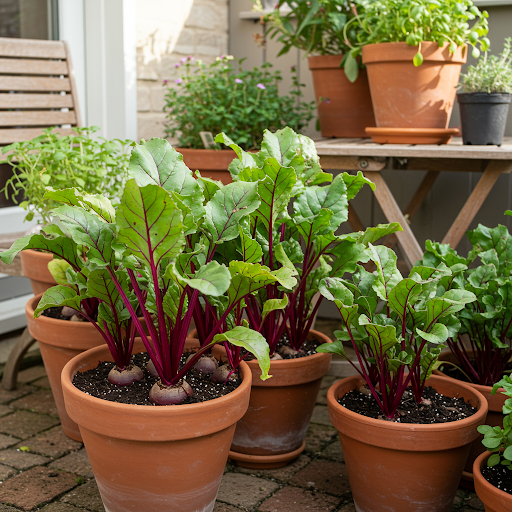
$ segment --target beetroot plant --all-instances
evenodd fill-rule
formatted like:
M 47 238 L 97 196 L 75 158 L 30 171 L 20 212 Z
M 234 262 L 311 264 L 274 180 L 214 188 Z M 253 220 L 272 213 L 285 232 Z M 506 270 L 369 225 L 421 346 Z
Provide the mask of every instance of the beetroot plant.
M 286 335 L 294 352 L 301 350 L 322 300 L 317 294 L 320 281 L 327 276 L 340 277 L 355 270 L 357 261 L 366 244 L 401 228 L 398 224 L 379 226 L 355 235 L 335 235 L 336 230 L 348 219 L 348 203 L 365 184 L 375 186 L 360 173 L 355 176 L 345 173 L 335 177 L 322 171 L 313 141 L 287 128 L 275 133 L 265 132 L 261 151 L 257 154 L 244 152 L 223 133 L 215 139 L 233 148 L 239 158 L 231 164 L 230 169 L 234 182 L 240 184 L 256 183 L 261 202 L 240 225 L 240 245 L 230 249 L 238 252 L 243 260 L 261 264 L 273 271 L 283 272 L 286 268 L 296 279 L 296 284 L 288 289 L 277 282 L 268 282 L 255 293 L 247 296 L 244 306 L 238 310 L 236 322 L 240 321 L 243 312 L 246 316 L 250 327 L 262 334 L 270 345 L 270 355 L 274 354 L 281 339 Z M 289 347 L 281 347 L 283 351 L 290 352 Z
M 477 300 L 467 304 L 459 314 L 460 329 L 447 339 L 447 344 L 456 359 L 456 364 L 472 383 L 491 386 L 501 378 L 512 355 L 512 238 L 505 226 L 499 225 L 492 229 L 479 225 L 475 230 L 469 231 L 467 235 L 473 246 L 467 258 L 461 256 L 447 245 L 427 241 L 423 262 L 427 265 L 436 265 L 443 263 L 452 269 L 452 276 L 443 278 L 441 285 L 448 290 L 466 290 L 475 294 Z
M 66 276 L 72 286 L 59 285 L 44 293 L 35 315 L 52 306 L 67 306 L 79 311 L 84 298 L 96 298 L 99 302 L 97 328 L 103 334 L 120 373 L 112 379 L 124 384 L 131 379 L 120 378 L 128 367 L 134 335 L 140 336 L 151 360 L 151 367 L 160 379 L 151 390 L 150 399 L 157 404 L 179 404 L 193 391 L 183 377 L 217 343 L 239 346 L 254 354 L 260 363 L 263 379 L 268 378 L 269 350 L 263 337 L 242 323 L 226 331 L 228 317 L 250 291 L 252 282 L 264 279 L 280 282 L 282 286 L 293 286 L 296 282 L 289 271 L 276 272 L 252 263 L 231 261 L 229 267 L 214 260 L 217 246 L 235 240 L 239 235 L 239 224 L 259 206 L 257 183 L 235 183 L 222 187 L 201 178 L 195 180 L 180 155 L 165 140 L 153 139 L 133 148 L 130 164 L 131 179 L 126 183 L 119 207 L 115 211 L 105 198 L 84 196 L 74 189 L 47 192 L 48 198 L 62 204 L 51 212 L 59 226 L 48 226 L 45 233 L 21 238 L 1 258 L 8 263 L 20 249 L 42 248 L 67 262 Z M 192 318 L 201 309 L 197 303 L 211 302 L 225 305 L 201 346 L 184 365 L 180 364 Z
M 320 291 L 323 296 L 334 302 L 342 317 L 342 330 L 335 332 L 337 339 L 334 343 L 321 345 L 316 351 L 336 353 L 348 360 L 363 378 L 385 417 L 394 419 L 406 388 L 411 385 L 416 402 L 421 403 L 425 383 L 437 365 L 437 359 L 445 341 L 460 329 L 460 323 L 454 315 L 477 298 L 471 291 L 455 289 L 446 291 L 440 284 L 443 278 L 452 276 L 452 270 L 442 263 L 436 267 L 420 266 L 413 267 L 408 278 L 403 278 L 396 266 L 396 254 L 387 247 L 370 245 L 359 254 L 360 261 L 371 261 L 376 267 L 375 272 L 369 272 L 360 265 L 350 281 L 337 277 L 327 277 L 320 283 Z M 347 340 L 351 344 L 356 354 L 359 367 L 346 356 L 343 345 Z

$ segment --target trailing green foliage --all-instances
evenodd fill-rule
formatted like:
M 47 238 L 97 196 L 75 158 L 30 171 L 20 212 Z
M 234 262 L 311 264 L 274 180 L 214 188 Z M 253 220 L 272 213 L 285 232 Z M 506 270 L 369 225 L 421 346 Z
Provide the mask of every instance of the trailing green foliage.
M 512 471 L 512 379 L 508 374 L 494 385 L 491 394 L 495 395 L 500 388 L 504 388 L 503 394 L 509 397 L 505 401 L 503 408 L 503 413 L 505 416 L 503 419 L 503 429 L 498 426 L 492 427 L 488 425 L 479 425 L 478 432 L 484 435 L 482 443 L 488 451 L 492 453 L 487 460 L 487 466 L 492 467 L 500 464 Z
M 474 294 L 465 290 L 445 290 L 440 283 L 452 277 L 452 272 L 443 262 L 436 266 L 420 265 L 412 268 L 408 277 L 404 279 L 396 267 L 397 256 L 392 250 L 384 246 L 374 246 L 370 243 L 367 249 L 361 247 L 359 253 L 354 255 L 354 261 L 372 261 L 376 267 L 375 272 L 369 272 L 359 265 L 351 281 L 338 277 L 327 277 L 320 282 L 320 291 L 323 296 L 334 302 L 342 317 L 342 330 L 335 332 L 338 341 L 318 347 L 317 351 L 336 353 L 348 360 L 366 381 L 371 392 L 385 416 L 394 418 L 405 390 L 410 384 L 417 402 L 421 402 L 425 383 L 437 365 L 437 360 L 444 343 L 460 326 L 454 314 L 476 299 Z M 350 341 L 356 353 L 360 369 L 345 355 L 343 341 Z M 429 344 L 436 345 L 432 349 Z
M 446 290 L 465 290 L 475 294 L 477 300 L 468 304 L 458 313 L 459 327 L 451 333 L 448 344 L 459 365 L 473 383 L 485 385 L 491 385 L 502 377 L 504 370 L 512 355 L 512 238 L 505 226 L 499 225 L 493 229 L 481 225 L 466 234 L 473 246 L 467 258 L 462 257 L 448 245 L 427 241 L 423 264 L 429 266 L 444 264 L 451 269 L 452 275 L 442 279 L 440 285 Z M 466 335 L 470 343 L 463 343 Z
M 114 140 L 108 141 L 102 138 L 92 138 L 99 127 L 83 128 L 75 127 L 76 135 L 61 136 L 52 129 L 45 130 L 44 134 L 26 142 L 18 142 L 2 148 L 5 159 L 13 168 L 13 174 L 1 191 L 7 198 L 11 198 L 28 212 L 24 220 L 31 221 L 37 213 L 41 216 L 40 222 L 45 225 L 51 223 L 50 212 L 56 205 L 55 201 L 44 198 L 48 186 L 57 189 L 76 187 L 91 195 L 99 194 L 118 202 L 126 179 L 129 159 L 129 141 Z
M 423 62 L 421 43 L 425 41 L 437 42 L 441 46 L 447 43 L 452 54 L 457 48 L 466 45 L 472 46 L 472 57 L 478 58 L 481 50 L 485 51 L 489 48 L 487 12 L 482 12 L 474 5 L 472 0 L 360 0 L 357 4 L 365 9 L 345 26 L 343 33 L 347 34 L 353 24 L 359 24 L 361 30 L 357 32 L 357 43 L 353 46 L 344 68 L 350 81 L 357 79 L 358 67 L 350 64 L 349 60 L 356 59 L 361 53 L 362 46 L 370 44 L 394 42 L 406 42 L 409 46 L 418 46 L 418 51 L 414 58 L 414 66 L 420 66 Z
M 280 95 L 278 86 L 282 78 L 279 71 L 272 71 L 272 64 L 266 63 L 259 68 L 248 70 L 242 70 L 242 60 L 234 62 L 232 56 L 221 56 L 208 65 L 191 57 L 184 57 L 176 66 L 177 78 L 167 87 L 165 108 L 167 115 L 166 135 L 178 137 L 180 146 L 186 148 L 204 148 L 199 132 L 204 131 L 215 134 L 224 131 L 241 147 L 247 150 L 259 148 L 264 129 L 275 130 L 288 126 L 299 132 L 313 118 L 314 102 L 306 103 L 301 101 L 303 84 L 298 83 L 297 73 L 292 73 L 293 85 L 287 95 Z
M 479 59 L 476 65 L 469 66 L 466 73 L 461 75 L 461 82 L 460 87 L 463 93 L 469 93 L 479 92 L 490 93 L 512 93 L 512 38 L 506 38 L 504 44 L 503 52 L 499 55 L 488 55 L 487 52 Z

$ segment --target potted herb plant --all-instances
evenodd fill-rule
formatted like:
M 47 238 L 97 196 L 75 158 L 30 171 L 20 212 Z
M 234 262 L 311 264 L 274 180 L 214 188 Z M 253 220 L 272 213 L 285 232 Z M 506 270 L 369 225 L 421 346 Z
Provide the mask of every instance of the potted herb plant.
M 462 64 L 466 62 L 468 45 L 473 47 L 472 56 L 479 57 L 480 49 L 485 50 L 489 47 L 489 40 L 485 37 L 488 31 L 487 12 L 482 12 L 469 0 L 450 0 L 446 1 L 430 0 L 363 0 L 364 11 L 349 22 L 344 29 L 346 34 L 356 23 L 362 28 L 357 34 L 358 41 L 350 53 L 350 59 L 357 59 L 362 53 L 362 60 L 367 69 L 377 128 L 368 128 L 367 132 L 377 143 L 447 143 L 457 130 L 448 128 Z
M 79 426 L 106 509 L 116 512 L 126 510 L 185 511 L 212 510 L 237 421 L 247 409 L 252 377 L 243 361 L 218 380 L 215 365 L 223 366 L 222 351 L 212 350 L 217 343 L 241 346 L 258 357 L 263 379 L 268 378 L 268 346 L 261 335 L 242 324 L 223 329 L 230 316 L 251 291 L 258 290 L 252 283 L 278 281 L 286 288 L 296 283 L 289 270 L 273 271 L 263 266 L 241 261 L 231 261 L 228 267 L 213 260 L 218 246 L 239 237 L 239 224 L 259 206 L 257 183 L 233 183 L 224 187 L 201 178 L 195 180 L 179 154 L 164 140 L 154 139 L 132 149 L 131 172 L 134 177 L 125 186 L 120 205 L 112 210 L 103 200 L 89 204 L 77 190 L 54 191 L 52 198 L 64 204 L 51 212 L 59 220 L 64 234 L 85 251 L 86 256 L 74 278 L 82 284 L 77 288 L 61 286 L 46 291 L 35 314 L 51 305 L 65 305 L 79 311 L 83 296 L 99 300 L 98 322 L 94 324 L 111 342 L 76 356 L 64 367 L 62 382 L 66 407 L 70 416 Z M 186 338 L 190 322 L 200 303 L 208 304 L 219 316 L 203 345 Z M 129 319 L 141 340 L 134 343 L 134 352 L 146 351 L 147 356 L 136 354 L 128 366 L 121 355 L 129 353 L 134 333 L 119 324 Z M 142 325 L 137 308 L 141 310 L 146 326 Z
M 283 466 L 296 458 L 305 448 L 304 438 L 312 413 L 322 378 L 329 370 L 330 358 L 329 354 L 315 354 L 315 346 L 330 341 L 327 337 L 311 328 L 321 302 L 317 296 L 319 280 L 328 275 L 341 275 L 356 268 L 352 257 L 364 245 L 362 239 L 372 241 L 397 229 L 398 225 L 374 228 L 349 238 L 333 234 L 347 218 L 347 204 L 365 184 L 374 186 L 360 174 L 354 176 L 344 173 L 332 179 L 332 175 L 322 172 L 313 142 L 287 128 L 275 133 L 265 132 L 261 152 L 246 153 L 224 134 L 218 135 L 217 140 L 231 147 L 239 157 L 231 166 L 234 183 L 257 183 L 261 205 L 248 216 L 248 222 L 239 226 L 244 259 L 280 271 L 288 268 L 298 281 L 288 291 L 277 283 L 269 283 L 256 294 L 248 297 L 237 315 L 245 315 L 250 327 L 263 335 L 270 347 L 272 379 L 261 385 L 260 372 L 255 360 L 247 362 L 253 374 L 253 386 L 249 411 L 238 423 L 229 458 L 244 466 L 265 468 Z M 234 248 L 228 247 L 226 253 L 218 255 L 229 261 Z M 208 334 L 208 330 L 198 333 L 200 340 Z M 276 308 L 272 311 L 268 310 L 270 303 Z
M 229 183 L 231 178 L 227 168 L 234 157 L 231 150 L 223 150 L 213 141 L 213 135 L 224 131 L 246 151 L 260 148 L 262 132 L 267 128 L 272 131 L 289 126 L 298 131 L 305 127 L 313 116 L 314 102 L 308 103 L 301 101 L 303 85 L 299 84 L 296 74 L 292 75 L 293 85 L 288 95 L 280 95 L 278 85 L 282 78 L 279 71 L 273 71 L 270 62 L 248 71 L 242 69 L 243 59 L 235 62 L 232 56 L 223 55 L 209 65 L 190 57 L 186 57 L 176 64 L 177 77 L 167 90 L 165 110 L 167 114 L 166 134 L 172 137 L 178 137 L 180 147 L 176 148 L 183 156 L 188 167 L 199 170 L 203 176 Z M 210 139 L 209 149 L 206 149 L 202 136 Z
M 336 353 L 346 358 L 342 341 L 350 341 L 361 367 L 354 366 L 359 375 L 342 379 L 329 389 L 327 397 L 330 420 L 338 430 L 356 508 L 363 512 L 378 512 L 383 508 L 403 512 L 425 510 L 450 511 L 471 443 L 478 435 L 476 428 L 487 414 L 487 401 L 480 393 L 466 384 L 431 375 L 443 344 L 459 323 L 455 314 L 477 298 L 467 290 L 444 290 L 439 286 L 441 277 L 451 275 L 451 270 L 442 264 L 435 268 L 424 266 L 413 267 L 408 278 L 403 278 L 396 267 L 396 255 L 389 247 L 369 245 L 360 255 L 360 260 L 373 262 L 377 270 L 369 273 L 361 265 L 351 280 L 328 277 L 320 284 L 320 292 L 337 306 L 342 319 L 342 329 L 336 333 L 338 341 L 319 347 L 317 351 Z
M 512 380 L 510 375 L 506 375 L 493 386 L 492 392 L 494 396 L 499 389 L 507 398 L 503 405 L 503 428 L 489 425 L 482 425 L 477 428 L 484 437 L 482 443 L 486 449 L 474 462 L 473 470 L 475 481 L 475 488 L 478 496 L 484 504 L 486 512 L 507 512 L 512 509 L 512 444 L 511 440 L 512 424 Z
M 502 427 L 503 416 L 501 412 L 505 398 L 502 394 L 495 395 L 491 393 L 493 384 L 501 379 L 505 372 L 510 369 L 509 361 L 512 355 L 512 332 L 511 299 L 508 293 L 512 288 L 512 278 L 508 260 L 508 254 L 512 239 L 505 226 L 499 225 L 493 229 L 480 225 L 475 230 L 469 231 L 467 235 L 473 246 L 466 259 L 447 245 L 427 241 L 423 262 L 426 266 L 435 266 L 442 263 L 452 268 L 452 276 L 442 278 L 441 285 L 447 290 L 466 290 L 475 294 L 477 300 L 467 304 L 458 314 L 460 325 L 447 340 L 448 349 L 440 355 L 440 361 L 446 362 L 435 372 L 440 375 L 445 375 L 466 382 L 485 396 L 488 401 L 489 410 L 486 421 L 494 427 Z M 473 462 L 482 451 L 482 446 L 479 439 L 474 442 L 465 467 L 464 480 L 471 483 Z
M 95 127 L 85 128 L 75 127 L 75 135 L 62 136 L 50 129 L 45 130 L 44 134 L 25 142 L 18 142 L 1 148 L 6 160 L 12 167 L 13 175 L 2 190 L 6 197 L 10 197 L 28 212 L 24 220 L 30 221 L 35 217 L 40 225 L 47 225 L 51 222 L 50 211 L 56 204 L 44 199 L 47 186 L 58 188 L 78 187 L 89 194 L 103 194 L 112 199 L 118 197 L 126 178 L 129 156 L 128 141 L 97 139 L 92 136 L 99 128 Z M 29 277 L 35 296 L 56 284 L 47 266 L 53 257 L 42 248 L 36 250 L 28 249 L 20 253 L 24 276 Z
M 476 65 L 469 66 L 467 73 L 463 74 L 461 78 L 460 90 L 457 94 L 457 99 L 459 103 L 463 143 L 469 145 L 501 145 L 505 128 L 511 98 L 512 86 L 512 38 L 506 38 L 503 52 L 498 56 L 488 56 L 486 52 L 478 61 Z
M 264 20 L 269 28 L 267 34 L 283 45 L 278 56 L 286 53 L 294 47 L 302 51 L 308 56 L 308 63 L 312 74 L 318 113 L 319 128 L 323 137 L 366 137 L 365 128 L 375 126 L 375 122 L 366 69 L 358 70 L 360 63 L 354 59 L 347 60 L 351 49 L 349 42 L 356 43 L 356 37 L 359 27 L 354 24 L 344 34 L 343 29 L 356 15 L 355 7 L 348 0 L 321 0 L 314 2 L 306 0 L 278 0 L 273 12 L 266 15 Z

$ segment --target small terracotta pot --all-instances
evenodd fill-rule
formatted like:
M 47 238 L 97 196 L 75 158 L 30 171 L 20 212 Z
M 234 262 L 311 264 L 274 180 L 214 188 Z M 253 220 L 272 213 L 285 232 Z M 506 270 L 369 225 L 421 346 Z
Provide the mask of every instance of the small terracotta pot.
M 178 152 L 182 154 L 185 163 L 192 171 L 199 170 L 202 176 L 221 181 L 225 185 L 232 182 L 231 174 L 228 170 L 229 165 L 237 156 L 231 149 L 227 150 L 203 149 L 175 148 Z
M 429 379 L 426 384 L 435 388 L 439 393 L 454 397 L 462 397 L 479 410 L 472 416 L 459 421 L 440 424 L 403 424 L 374 419 L 352 412 L 338 403 L 338 399 L 366 382 L 359 376 L 352 376 L 335 383 L 328 391 L 327 398 L 330 419 L 339 434 L 355 505 L 358 512 L 382 512 L 385 508 L 389 512 L 449 512 L 451 507 L 471 444 L 478 435 L 476 429 L 485 419 L 488 404 L 482 395 L 471 387 L 454 380 L 436 376 Z
M 343 55 L 322 55 L 308 57 L 309 68 L 312 73 L 315 95 L 321 132 L 323 137 L 366 137 L 365 128 L 375 126 L 375 120 L 366 70 L 360 70 L 357 80 L 351 84 L 340 65 Z M 319 99 L 328 99 L 328 103 Z
M 269 374 L 273 377 L 265 381 L 260 380 L 261 371 L 256 360 L 246 362 L 252 373 L 252 387 L 249 408 L 244 417 L 238 422 L 229 457 L 243 467 L 256 468 L 274 468 L 284 466 L 298 457 L 305 447 L 304 438 L 312 415 L 322 378 L 330 368 L 331 354 L 318 353 L 307 357 L 285 360 L 271 361 Z M 310 329 L 309 336 L 319 339 L 324 343 L 330 343 L 331 339 L 319 332 Z
M 38 295 L 43 293 L 48 289 L 56 285 L 56 282 L 48 269 L 48 264 L 53 258 L 53 254 L 28 249 L 21 251 L 20 255 L 23 274 L 30 279 L 34 295 Z
M 413 128 L 446 129 L 452 113 L 461 67 L 467 60 L 467 47 L 458 47 L 455 53 L 451 54 L 447 43 L 440 47 L 434 42 L 421 42 L 421 49 L 424 59 L 422 66 L 414 67 L 413 58 L 418 51 L 418 47 L 410 46 L 403 42 L 369 44 L 363 47 L 363 62 L 367 69 L 371 94 L 377 127 L 382 128 Z
M 501 391 L 505 391 L 503 388 L 499 389 L 495 395 L 491 395 L 492 386 L 481 385 L 457 380 L 447 376 L 439 370 L 432 372 L 436 375 L 451 379 L 457 382 L 462 382 L 475 389 L 479 392 L 486 398 L 488 405 L 488 412 L 484 423 L 493 427 L 496 426 L 503 428 L 503 414 L 502 410 L 504 403 L 507 398 Z M 472 444 L 464 470 L 461 483 L 464 487 L 473 488 L 473 465 L 475 460 L 481 453 L 486 452 L 486 448 L 480 443 L 484 437 L 480 433 Z M 457 360 L 450 350 L 445 350 L 439 355 L 439 360 L 449 361 L 457 365 Z M 471 357 L 473 351 L 468 351 L 468 355 Z
M 113 361 L 107 347 L 97 347 L 77 356 L 65 366 L 62 375 L 62 384 L 68 413 L 79 425 L 87 452 L 105 508 L 108 512 L 212 512 L 227 458 L 236 423 L 248 408 L 251 383 L 251 374 L 245 363 L 241 363 L 242 384 L 234 391 L 223 397 L 203 403 L 157 407 L 122 404 L 102 400 L 79 391 L 72 383 L 75 373 L 96 367 L 99 361 Z M 141 342 L 135 342 L 134 353 L 145 350 Z
M 474 462 L 473 469 L 475 489 L 478 496 L 485 506 L 485 512 L 510 512 L 512 509 L 512 495 L 497 488 L 487 481 L 483 476 L 480 469 L 486 464 L 487 460 L 491 453 L 486 450 L 484 453 L 480 454 Z
M 82 442 L 82 440 L 78 426 L 68 415 L 65 408 L 61 382 L 61 373 L 63 368 L 72 358 L 88 349 L 99 346 L 105 343 L 103 338 L 90 322 L 74 322 L 41 316 L 34 318 L 34 312 L 43 294 L 39 294 L 26 303 L 26 314 L 29 332 L 38 341 L 41 353 L 61 422 L 64 433 L 72 439 Z

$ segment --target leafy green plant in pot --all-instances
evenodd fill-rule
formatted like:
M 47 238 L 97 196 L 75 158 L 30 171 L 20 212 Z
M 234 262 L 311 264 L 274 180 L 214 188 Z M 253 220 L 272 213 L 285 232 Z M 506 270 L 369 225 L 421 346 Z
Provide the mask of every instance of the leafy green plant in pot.
M 396 267 L 396 255 L 390 248 L 370 245 L 359 254 L 360 261 L 371 261 L 376 267 L 375 272 L 367 272 L 361 265 L 351 280 L 327 276 L 320 285 L 320 292 L 336 305 L 342 318 L 342 330 L 335 333 L 339 340 L 317 348 L 321 352 L 332 352 L 348 359 L 359 375 L 338 381 L 328 390 L 327 401 L 331 421 L 338 430 L 356 508 L 363 512 L 378 512 L 384 506 L 389 510 L 403 511 L 432 510 L 446 512 L 450 510 L 472 441 L 478 436 L 476 429 L 487 413 L 487 402 L 481 394 L 467 385 L 453 380 L 431 376 L 443 343 L 460 325 L 456 315 L 468 303 L 475 301 L 475 295 L 465 290 L 444 290 L 440 284 L 442 278 L 451 275 L 451 270 L 443 263 L 436 267 L 414 266 L 407 278 L 403 278 Z M 358 359 L 354 362 L 346 356 L 342 341 L 349 341 Z M 400 493 L 396 493 L 396 484 L 400 481 Z
M 366 70 L 360 68 L 360 60 L 351 59 L 347 61 L 351 48 L 350 43 L 356 44 L 359 27 L 354 24 L 344 33 L 343 28 L 356 16 L 356 10 L 348 0 L 297 0 L 279 0 L 273 12 L 265 15 L 264 20 L 268 28 L 267 35 L 271 38 L 276 38 L 283 46 L 278 55 L 286 54 L 292 49 L 304 52 L 308 57 L 309 67 L 312 73 L 318 112 L 319 129 L 324 137 L 366 137 L 365 128 L 375 124 Z
M 474 462 L 473 471 L 475 478 L 475 490 L 485 506 L 485 510 L 491 512 L 507 512 L 512 506 L 512 381 L 510 375 L 506 375 L 491 388 L 494 396 L 499 389 L 506 399 L 503 405 L 503 427 L 488 425 L 480 425 L 477 430 L 484 436 L 482 443 L 486 450 Z
M 512 85 L 512 38 L 506 38 L 504 45 L 504 50 L 500 55 L 496 56 L 485 54 L 481 56 L 476 65 L 469 66 L 467 72 L 461 76 L 461 82 L 457 98 L 459 103 L 463 143 L 467 145 L 501 145 L 507 119 L 511 99 Z
M 374 186 L 360 174 L 354 176 L 344 173 L 332 179 L 332 175 L 323 172 L 312 141 L 286 128 L 275 133 L 265 132 L 260 153 L 247 153 L 222 133 L 216 139 L 232 148 L 240 157 L 229 166 L 235 183 L 256 183 L 261 203 L 240 227 L 240 246 L 229 245 L 224 253 L 217 254 L 227 261 L 241 254 L 245 260 L 264 265 L 278 273 L 287 268 L 296 279 L 296 284 L 288 289 L 276 282 L 268 283 L 255 294 L 247 297 L 244 306 L 237 313 L 239 319 L 245 314 L 250 327 L 262 334 L 270 346 L 272 380 L 262 382 L 259 378 L 260 372 L 255 361 L 247 361 L 253 373 L 253 386 L 250 409 L 237 426 L 230 457 L 246 467 L 280 467 L 295 459 L 305 447 L 304 438 L 311 417 L 322 378 L 329 370 L 330 358 L 328 354 L 314 354 L 314 347 L 329 340 L 326 336 L 311 329 L 322 298 L 318 296 L 318 284 L 324 276 L 342 275 L 355 269 L 354 253 L 358 255 L 363 245 L 398 229 L 398 225 L 372 227 L 365 233 L 350 236 L 333 234 L 347 218 L 347 204 L 365 184 Z M 204 333 L 198 332 L 200 340 L 209 332 L 207 328 Z M 271 303 L 275 310 L 268 310 Z
M 245 298 L 253 282 L 279 280 L 285 286 L 294 286 L 295 280 L 286 269 L 278 273 L 251 263 L 231 261 L 229 268 L 213 260 L 218 244 L 233 242 L 239 235 L 238 224 L 260 205 L 256 183 L 233 183 L 224 187 L 202 178 L 195 179 L 180 155 L 161 139 L 153 139 L 132 150 L 130 171 L 133 177 L 125 186 L 120 205 L 114 209 L 107 200 L 97 197 L 94 202 L 74 189 L 47 192 L 49 197 L 64 204 L 51 212 L 59 221 L 52 247 L 71 266 L 66 269 L 67 276 L 76 286 L 58 286 L 45 292 L 34 314 L 53 306 L 65 306 L 88 318 L 81 306 L 85 297 L 99 300 L 97 320 L 87 318 L 106 340 L 106 346 L 87 351 L 71 360 L 63 370 L 63 391 L 68 414 L 79 426 L 106 509 L 118 512 L 127 508 L 183 511 L 212 510 L 237 420 L 246 412 L 252 376 L 244 363 L 240 361 L 219 379 L 217 369 L 225 352 L 214 347 L 219 344 L 242 346 L 258 358 L 263 379 L 268 378 L 268 346 L 262 336 L 243 325 L 224 330 L 226 320 Z M 192 317 L 198 314 L 198 303 L 207 303 L 214 309 L 225 294 L 225 306 L 203 345 L 186 339 Z M 147 367 L 141 355 L 130 360 L 132 345 L 134 352 L 145 351 L 151 361 Z M 28 240 L 22 240 L 8 252 L 11 258 Z M 27 243 L 35 245 L 45 234 L 31 236 Z M 86 255 L 83 259 L 76 258 L 80 250 Z M 58 248 L 67 244 L 66 253 Z M 131 321 L 132 329 L 123 323 Z
M 478 9 L 471 0 L 450 0 L 446 1 L 430 0 L 361 0 L 364 11 L 349 22 L 345 28 L 346 33 L 357 23 L 361 29 L 357 34 L 357 42 L 350 53 L 350 59 L 356 59 L 361 55 L 367 69 L 377 128 L 368 128 L 367 132 L 376 143 L 447 143 L 457 130 L 448 128 L 462 64 L 466 62 L 468 45 L 472 47 L 472 54 L 475 58 L 489 47 L 487 13 Z
M 442 263 L 452 268 L 452 276 L 443 278 L 441 284 L 445 290 L 466 290 L 475 294 L 477 300 L 467 304 L 459 314 L 460 326 L 447 340 L 448 349 L 441 354 L 440 360 L 447 361 L 436 373 L 458 379 L 468 383 L 483 394 L 488 401 L 489 410 L 486 421 L 489 425 L 502 427 L 503 418 L 502 411 L 504 396 L 491 394 L 492 386 L 510 369 L 509 362 L 512 356 L 512 313 L 512 283 L 510 255 L 512 244 L 512 238 L 505 226 L 499 225 L 494 229 L 479 225 L 476 229 L 466 233 L 473 247 L 465 259 L 447 245 L 427 241 L 423 262 L 427 266 L 435 266 Z M 472 481 L 472 469 L 474 460 L 483 451 L 479 438 L 473 444 L 463 477 L 465 481 Z
M 224 131 L 246 150 L 259 149 L 264 129 L 275 130 L 289 126 L 298 131 L 305 127 L 313 117 L 314 102 L 307 103 L 302 100 L 302 84 L 298 83 L 297 73 L 292 74 L 293 84 L 288 94 L 280 94 L 279 83 L 282 79 L 280 71 L 273 71 L 270 62 L 246 71 L 242 67 L 243 59 L 235 62 L 232 56 L 223 55 L 208 65 L 191 57 L 184 57 L 176 66 L 176 80 L 168 82 L 165 108 L 168 120 L 166 134 L 178 138 L 180 147 L 176 149 L 183 154 L 185 162 L 190 168 L 200 170 L 203 176 L 229 183 L 231 178 L 227 169 L 234 156 L 230 150 L 220 151 L 221 147 L 213 141 L 213 135 Z M 210 138 L 209 149 L 205 149 L 203 137 Z
M 38 225 L 48 225 L 51 221 L 51 210 L 57 204 L 44 198 L 47 186 L 58 188 L 78 187 L 89 194 L 103 194 L 112 199 L 119 197 L 126 178 L 129 156 L 128 145 L 130 141 L 109 140 L 94 138 L 97 127 L 83 128 L 76 127 L 74 135 L 62 136 L 50 129 L 45 130 L 44 134 L 25 142 L 18 142 L 2 148 L 5 161 L 12 166 L 13 174 L 1 191 L 27 211 L 26 221 L 37 219 Z M 48 269 L 48 264 L 52 256 L 40 251 L 27 250 L 21 254 L 23 272 L 30 280 L 35 295 L 42 293 L 51 286 L 56 284 Z

